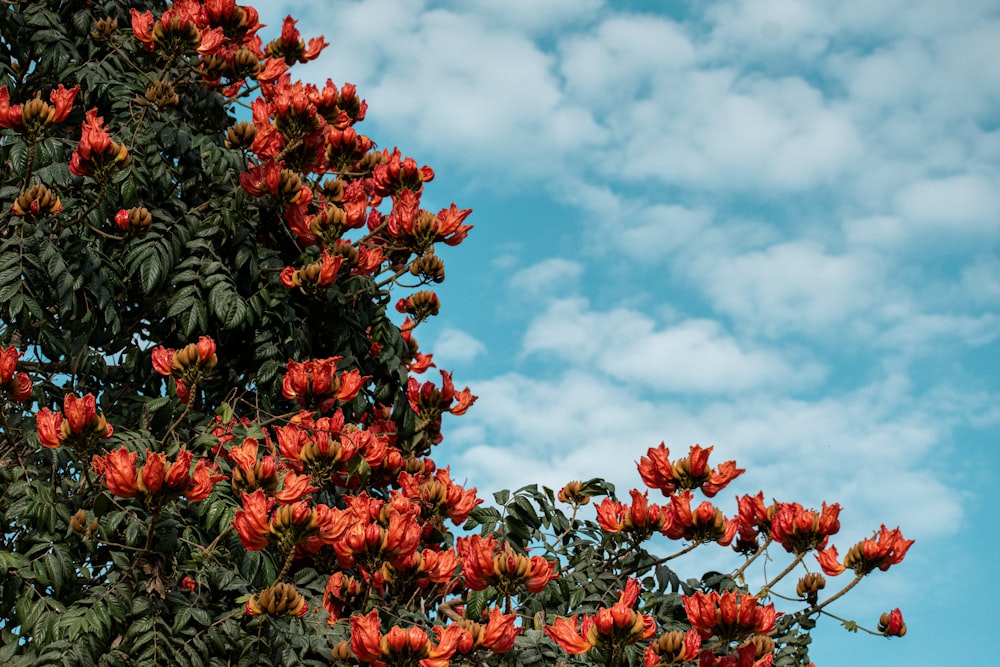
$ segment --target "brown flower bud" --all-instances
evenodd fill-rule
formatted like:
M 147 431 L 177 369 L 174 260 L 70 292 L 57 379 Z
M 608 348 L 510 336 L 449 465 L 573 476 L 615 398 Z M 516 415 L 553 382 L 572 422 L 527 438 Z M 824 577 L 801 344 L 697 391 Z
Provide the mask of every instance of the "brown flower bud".
M 230 76 L 235 79 L 256 78 L 263 68 L 259 59 L 253 51 L 246 47 L 242 47 L 234 53 Z
M 252 122 L 246 121 L 241 121 L 227 129 L 225 143 L 226 147 L 231 149 L 238 148 L 248 148 L 252 145 L 257 133 L 257 128 Z
M 97 19 L 94 23 L 90 35 L 95 41 L 101 41 L 109 39 L 113 33 L 118 30 L 118 23 L 116 18 L 106 18 Z
M 826 583 L 825 578 L 821 573 L 816 572 L 809 573 L 800 578 L 797 584 L 796 589 L 797 595 L 806 599 L 809 604 L 815 604 L 818 600 L 818 592 L 824 588 Z
M 12 209 L 15 215 L 32 219 L 47 215 L 55 215 L 61 212 L 63 207 L 58 197 L 45 185 L 37 184 L 28 188 L 15 199 Z
M 352 660 L 354 656 L 349 640 L 343 640 L 332 649 L 332 658 L 337 661 Z
M 419 276 L 424 279 L 438 283 L 442 282 L 445 278 L 445 272 L 443 260 L 432 252 L 429 251 L 411 262 L 409 267 L 409 271 L 412 275 Z
M 167 81 L 155 81 L 147 87 L 145 94 L 145 100 L 157 108 L 161 108 L 175 105 L 179 103 L 179 98 L 172 84 Z
M 775 642 L 769 637 L 765 635 L 761 635 L 757 634 L 750 637 L 749 642 L 753 644 L 755 648 L 755 660 L 765 657 L 764 656 L 773 654 L 775 650 Z
M 81 507 L 70 519 L 69 524 L 72 530 L 83 533 L 87 528 L 87 514 Z
M 564 486 L 558 493 L 559 500 L 568 504 L 580 506 L 587 504 L 590 500 L 590 496 L 583 492 L 583 483 L 580 481 L 571 481 Z

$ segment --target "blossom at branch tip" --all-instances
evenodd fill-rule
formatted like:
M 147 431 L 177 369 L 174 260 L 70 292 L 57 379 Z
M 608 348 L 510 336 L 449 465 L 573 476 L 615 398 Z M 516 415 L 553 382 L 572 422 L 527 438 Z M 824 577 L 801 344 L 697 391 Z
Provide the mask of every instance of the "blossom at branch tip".
M 914 540 L 905 540 L 898 527 L 889 531 L 884 524 L 872 536 L 853 545 L 844 556 L 842 564 L 839 560 L 836 546 L 817 552 L 817 559 L 826 575 L 836 576 L 848 568 L 860 576 L 864 576 L 877 569 L 885 572 L 890 567 L 901 562 Z
M 22 104 L 10 105 L 10 96 L 7 86 L 0 87 L 0 128 L 9 129 L 25 134 L 30 138 L 38 138 L 48 126 L 64 122 L 68 116 L 76 96 L 80 89 L 79 84 L 68 90 L 61 84 L 49 93 L 49 103 L 42 100 L 40 91 L 33 98 Z
M 761 605 L 756 597 L 745 593 L 736 593 L 729 591 L 704 593 L 699 591 L 690 596 L 682 596 L 682 602 L 689 621 L 694 629 L 705 639 L 715 636 L 725 641 L 733 641 L 745 638 L 751 634 L 768 634 L 773 630 L 777 614 L 772 603 L 765 606 Z
M 540 556 L 528 556 L 516 553 L 508 544 L 499 545 L 492 536 L 485 539 L 478 535 L 457 538 L 455 547 L 460 556 L 467 586 L 473 590 L 483 590 L 490 586 L 494 587 L 503 595 L 514 595 L 522 585 L 531 593 L 540 593 L 548 583 L 559 576 L 554 572 L 555 562 L 547 560 Z
M 648 645 L 643 654 L 643 664 L 647 667 L 653 667 L 664 664 L 683 663 L 697 659 L 702 642 L 700 634 L 696 630 L 692 629 L 685 632 L 675 631 L 666 632 Z
M 0 394 L 14 402 L 25 402 L 30 398 L 32 391 L 32 382 L 26 373 L 17 371 L 17 363 L 22 354 L 14 345 L 6 348 L 0 348 Z
M 318 409 L 322 412 L 329 410 L 338 401 L 347 403 L 355 398 L 368 378 L 361 375 L 357 368 L 337 374 L 336 367 L 342 357 L 331 357 L 324 359 L 311 359 L 304 362 L 288 361 L 288 369 L 282 381 L 282 395 L 286 398 L 294 400 L 306 409 Z
M 301 38 L 300 33 L 296 27 L 296 20 L 289 15 L 284 19 L 280 36 L 267 44 L 264 49 L 267 54 L 276 58 L 281 58 L 290 66 L 298 62 L 307 62 L 318 57 L 322 50 L 329 45 L 322 36 L 310 39 L 307 47 L 305 40 Z
M 216 464 L 205 459 L 198 459 L 192 472 L 193 453 L 185 449 L 179 450 L 173 461 L 169 461 L 164 453 L 147 450 L 142 467 L 137 467 L 137 453 L 129 451 L 124 446 L 107 452 L 102 456 L 93 456 L 92 466 L 112 494 L 122 498 L 130 498 L 137 495 L 171 497 L 182 495 L 194 503 L 208 497 L 215 483 L 226 477 L 219 474 Z
M 813 549 L 824 549 L 830 536 L 836 533 L 840 527 L 839 517 L 840 505 L 836 503 L 829 505 L 823 503 L 820 511 L 805 508 L 798 503 L 779 503 L 771 521 L 771 537 L 790 553 L 803 554 Z
M 619 650 L 629 644 L 648 639 L 655 635 L 656 625 L 651 615 L 639 613 L 635 608 L 639 600 L 640 585 L 637 579 L 633 578 L 628 580 L 624 589 L 619 593 L 619 600 L 611 606 L 599 608 L 594 615 L 584 615 L 579 630 L 577 630 L 577 615 L 569 619 L 557 618 L 552 625 L 545 628 L 545 634 L 569 654 L 583 654 L 596 647 L 610 647 Z
M 523 627 L 515 626 L 518 614 L 503 614 L 499 608 L 494 607 L 490 611 L 487 622 L 481 623 L 468 619 L 462 619 L 456 623 L 465 632 L 458 644 L 458 653 L 466 655 L 476 650 L 488 650 L 494 653 L 501 654 L 505 653 L 511 649 L 518 635 L 523 631 Z
M 713 470 L 708 465 L 708 458 L 714 447 L 703 448 L 699 445 L 691 446 L 689 455 L 674 462 L 669 459 L 669 450 L 662 441 L 658 447 L 649 449 L 646 456 L 640 458 L 638 469 L 643 482 L 649 487 L 659 489 L 666 495 L 670 495 L 679 490 L 700 489 L 709 498 L 713 497 L 734 479 L 746 471 L 736 467 L 735 461 L 727 461 L 720 464 Z
M 714 541 L 723 546 L 728 546 L 735 536 L 739 522 L 725 517 L 721 511 L 706 500 L 693 509 L 691 507 L 692 493 L 690 489 L 671 497 L 669 508 L 670 518 L 663 532 L 670 539 L 685 539 L 700 542 Z
M 126 145 L 113 142 L 105 127 L 103 118 L 98 117 L 96 108 L 87 111 L 79 143 L 70 158 L 69 171 L 76 176 L 89 176 L 100 182 L 104 182 L 113 170 L 125 167 L 130 159 Z
M 425 631 L 419 627 L 403 628 L 394 625 L 386 634 L 382 633 L 378 610 L 373 609 L 368 615 L 354 615 L 350 620 L 351 630 L 351 649 L 358 660 L 377 667 L 400 667 L 418 664 L 422 667 L 448 667 L 450 658 L 456 651 L 464 632 L 458 625 L 434 626 L 432 630 L 436 638 L 436 643 L 432 642 Z
M 100 440 L 110 438 L 114 430 L 101 413 L 96 410 L 96 398 L 90 393 L 78 398 L 75 394 L 65 394 L 62 413 L 54 413 L 47 407 L 43 407 L 36 415 L 36 423 L 41 444 L 49 449 L 65 445 L 84 453 L 93 449 Z
M 648 503 L 648 492 L 641 493 L 633 488 L 630 492 L 633 504 L 629 505 L 606 498 L 595 506 L 599 525 L 606 531 L 612 533 L 618 533 L 623 532 L 640 541 L 647 539 L 655 532 L 660 532 L 665 530 L 669 521 L 669 514 L 660 505 Z
M 905 636 L 907 630 L 900 608 L 896 608 L 891 611 L 881 614 L 878 625 L 879 631 L 886 636 L 894 636 L 901 637 Z

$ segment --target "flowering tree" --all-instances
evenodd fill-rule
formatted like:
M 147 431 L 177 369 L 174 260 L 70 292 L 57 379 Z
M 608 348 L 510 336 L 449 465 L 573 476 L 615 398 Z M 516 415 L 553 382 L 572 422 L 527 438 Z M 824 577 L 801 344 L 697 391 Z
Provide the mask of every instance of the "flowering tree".
M 328 46 L 322 37 L 302 38 L 291 16 L 266 44 L 256 10 L 227 0 L 152 2 L 49 0 L 10 3 L 0 16 L 0 511 L 0 662 L 6 664 L 161 665 L 360 664 L 381 667 L 464 665 L 798 665 L 808 663 L 809 631 L 831 603 L 873 572 L 900 563 L 912 541 L 885 527 L 840 555 L 827 541 L 839 530 L 839 506 L 766 501 L 763 493 L 739 498 L 730 517 L 710 501 L 743 472 L 733 460 L 711 467 L 710 448 L 695 446 L 678 458 L 661 443 L 637 463 L 645 491 L 631 490 L 625 503 L 603 479 L 569 483 L 557 492 L 532 485 L 495 494 L 490 506 L 429 456 L 442 437 L 443 416 L 464 414 L 477 398 L 446 371 L 421 380 L 435 362 L 420 350 L 413 331 L 440 310 L 438 296 L 426 287 L 446 277 L 436 246 L 462 243 L 470 211 L 452 205 L 435 213 L 421 208 L 421 194 L 435 173 L 398 150 L 381 149 L 357 128 L 368 108 L 353 84 L 316 86 L 293 80 L 288 71 Z M 682 580 L 667 563 L 678 554 L 720 547 L 734 550 L 732 571 Z M 761 586 L 745 575 L 758 558 L 787 551 L 789 566 Z M 872 634 L 902 635 L 906 629 L 899 609 L 883 614 Z M 826 576 L 855 575 L 830 595 Z

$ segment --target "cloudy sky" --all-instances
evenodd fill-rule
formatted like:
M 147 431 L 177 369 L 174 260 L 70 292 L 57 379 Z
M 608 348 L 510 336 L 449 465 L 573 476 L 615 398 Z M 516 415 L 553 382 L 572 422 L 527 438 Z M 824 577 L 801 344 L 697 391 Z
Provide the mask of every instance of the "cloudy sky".
M 316 82 L 354 82 L 371 107 L 361 131 L 437 170 L 423 205 L 473 207 L 475 229 L 464 245 L 444 253 L 448 273 L 441 317 L 416 332 L 423 348 L 481 398 L 465 417 L 446 419 L 446 443 L 437 458 L 483 493 L 537 481 L 558 489 L 565 481 L 606 475 L 624 493 L 639 483 L 633 463 L 660 440 L 680 454 L 693 444 L 715 445 L 717 460 L 734 459 L 749 471 L 718 501 L 732 513 L 735 493 L 763 491 L 770 499 L 842 503 L 841 552 L 885 523 L 917 541 L 902 565 L 875 575 L 831 610 L 871 628 L 882 611 L 901 606 L 910 631 L 902 641 L 850 635 L 830 622 L 817 635 L 813 657 L 818 665 L 925 664 L 931 654 L 951 664 L 977 664 L 979 643 L 961 640 L 984 631 L 1000 589 L 991 570 L 997 503 L 1000 342 L 1000 67 L 1000 4 L 994 0 L 842 0 L 832 3 L 785 0 L 536 1 L 304 0 L 267 3 L 261 18 L 276 30 L 286 12 L 298 17 L 305 38 L 323 33 L 332 46 L 298 75 Z

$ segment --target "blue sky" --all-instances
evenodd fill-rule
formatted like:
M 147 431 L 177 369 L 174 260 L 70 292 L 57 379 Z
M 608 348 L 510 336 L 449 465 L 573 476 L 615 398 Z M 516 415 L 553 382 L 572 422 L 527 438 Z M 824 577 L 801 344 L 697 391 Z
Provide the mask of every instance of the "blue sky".
M 639 483 L 633 462 L 662 439 L 677 453 L 696 443 L 715 446 L 717 460 L 733 458 L 749 472 L 717 500 L 732 513 L 732 495 L 763 489 L 768 497 L 818 506 L 823 501 L 842 503 L 841 552 L 885 523 L 917 541 L 904 563 L 863 583 L 861 590 L 834 605 L 832 611 L 873 627 L 880 612 L 901 606 L 910 631 L 902 641 L 850 635 L 829 623 L 817 633 L 813 657 L 817 665 L 875 665 L 980 662 L 977 648 L 1000 588 L 991 574 L 997 503 L 1000 330 L 1000 75 L 1000 4 L 994 1 L 854 0 L 826 3 L 787 0 L 730 0 L 691 2 L 337 0 L 268 3 L 260 8 L 268 39 L 287 12 L 298 18 L 305 38 L 323 33 L 332 46 L 298 74 L 309 81 L 354 82 L 371 107 L 361 129 L 383 147 L 397 146 L 438 173 L 425 192 L 424 207 L 473 207 L 475 228 L 463 246 L 443 252 L 449 279 L 441 286 L 442 315 L 416 333 L 424 349 L 481 398 L 465 417 L 447 420 L 441 460 L 483 493 L 536 481 L 557 488 L 567 481 L 605 475 L 624 493 Z M 771 573 L 785 565 L 778 553 Z

